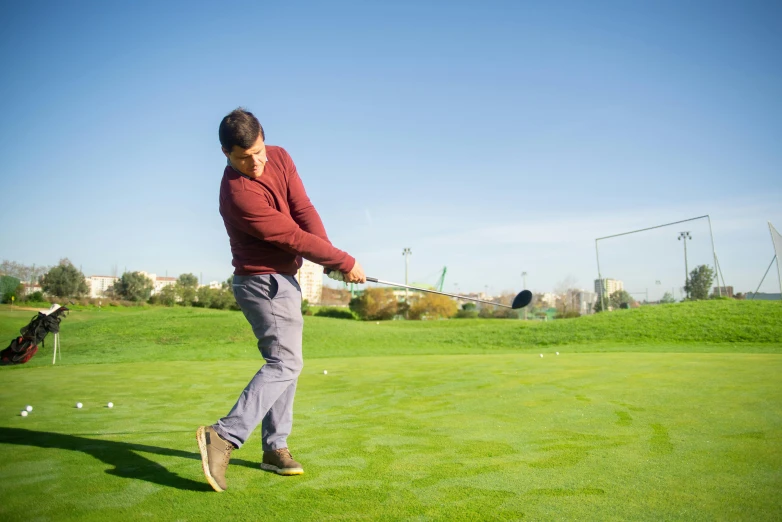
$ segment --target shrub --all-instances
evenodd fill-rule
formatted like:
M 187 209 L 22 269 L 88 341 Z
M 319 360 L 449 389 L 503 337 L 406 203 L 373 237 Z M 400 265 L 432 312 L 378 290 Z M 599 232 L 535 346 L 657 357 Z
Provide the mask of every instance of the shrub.
M 409 315 L 411 319 L 419 319 L 426 318 L 431 319 L 448 318 L 453 316 L 457 313 L 458 305 L 453 299 L 445 296 L 433 294 L 426 294 L 411 305 Z
M 335 318 L 342 319 L 349 319 L 353 320 L 356 318 L 352 312 L 348 309 L 331 307 L 324 307 L 319 310 L 314 314 L 315 316 Z
M 397 313 L 398 306 L 397 301 L 392 289 L 382 288 L 367 288 L 361 295 L 351 300 L 349 305 L 350 309 L 354 312 L 363 320 L 387 320 L 393 318 Z
M 510 308 L 498 307 L 498 309 L 494 311 L 493 316 L 494 318 L 503 319 L 518 319 L 519 315 L 518 311 Z M 576 311 L 576 316 L 580 315 Z

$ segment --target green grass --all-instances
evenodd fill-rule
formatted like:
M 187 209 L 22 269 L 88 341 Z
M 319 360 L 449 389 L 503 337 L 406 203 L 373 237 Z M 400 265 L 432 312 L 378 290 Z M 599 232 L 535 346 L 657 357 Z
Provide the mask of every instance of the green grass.
M 50 344 L 27 365 L 2 369 L 4 386 L 0 392 L 0 518 L 5 520 L 244 519 L 329 520 L 774 520 L 782 518 L 782 342 L 782 306 L 778 303 L 716 301 L 658 307 L 545 323 L 493 320 L 367 323 L 314 317 L 306 317 L 305 369 L 300 379 L 291 449 L 307 470 L 301 477 L 281 477 L 260 471 L 260 433 L 234 454 L 228 474 L 229 490 L 223 494 L 212 493 L 202 476 L 194 429 L 225 414 L 261 362 L 242 313 L 175 308 L 74 311 L 62 324 L 63 360 L 52 367 Z M 33 313 L 0 308 L 0 335 L 9 340 Z M 26 403 L 35 406 L 29 418 L 18 416 Z

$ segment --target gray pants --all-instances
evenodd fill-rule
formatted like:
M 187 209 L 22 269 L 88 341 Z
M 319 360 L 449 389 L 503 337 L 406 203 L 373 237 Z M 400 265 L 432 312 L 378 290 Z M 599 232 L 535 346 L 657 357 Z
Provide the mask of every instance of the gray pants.
M 293 405 L 298 377 L 303 367 L 302 348 L 303 320 L 301 310 L 301 290 L 294 276 L 272 274 L 233 277 L 233 289 L 236 299 L 258 340 L 258 347 L 266 363 L 255 375 L 246 387 L 230 412 L 212 427 L 224 438 L 240 448 L 262 421 L 262 442 L 264 451 L 274 450 L 287 447 L 287 438 L 292 429 Z

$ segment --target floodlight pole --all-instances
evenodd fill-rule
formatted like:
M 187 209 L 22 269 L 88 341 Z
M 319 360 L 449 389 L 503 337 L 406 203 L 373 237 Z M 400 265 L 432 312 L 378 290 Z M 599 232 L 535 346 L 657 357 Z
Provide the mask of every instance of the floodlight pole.
M 689 285 L 689 275 L 687 257 L 687 249 L 686 245 L 687 239 L 692 239 L 689 231 L 684 231 L 678 236 L 678 240 L 682 240 L 683 238 L 684 244 L 685 272 L 685 289 L 688 299 L 690 296 L 690 292 L 686 289 Z
M 603 280 L 600 268 L 599 255 L 598 243 L 600 238 L 595 239 L 596 249 L 597 262 L 598 274 L 598 281 L 600 286 L 600 290 L 601 310 L 603 312 L 607 311 L 605 305 L 605 300 L 604 298 L 605 290 L 603 286 Z
M 408 280 L 409 262 L 409 257 L 412 253 L 411 248 L 404 248 L 402 255 L 405 257 L 405 285 L 409 284 Z M 405 290 L 405 304 L 408 305 L 409 293 L 407 287 Z

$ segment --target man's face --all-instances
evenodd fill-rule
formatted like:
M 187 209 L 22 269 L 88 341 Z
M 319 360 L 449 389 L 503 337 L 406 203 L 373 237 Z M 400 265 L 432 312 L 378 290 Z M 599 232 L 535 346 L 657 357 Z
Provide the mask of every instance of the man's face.
M 229 153 L 224 147 L 223 152 L 229 160 L 232 166 L 241 173 L 253 179 L 257 179 L 262 175 L 267 159 L 265 145 L 263 138 L 259 135 L 255 143 L 248 149 L 243 149 L 235 145 Z

